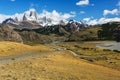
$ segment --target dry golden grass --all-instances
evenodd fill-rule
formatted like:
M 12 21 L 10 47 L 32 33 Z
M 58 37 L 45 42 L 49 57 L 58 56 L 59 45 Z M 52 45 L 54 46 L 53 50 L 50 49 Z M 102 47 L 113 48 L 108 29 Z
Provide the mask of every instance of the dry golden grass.
M 22 58 L 18 59 L 11 60 L 5 61 L 0 61 L 0 80 L 119 80 L 120 78 L 120 71 L 119 71 L 109 68 L 106 67 L 112 67 L 111 66 L 115 67 L 114 65 L 110 65 L 105 61 L 97 61 L 94 63 L 98 64 L 100 64 L 98 65 L 92 64 L 89 63 L 79 58 L 74 57 L 69 51 L 55 51 L 57 52 L 52 52 L 48 54 L 44 54 L 39 56 L 27 57 Z M 28 53 L 32 53 L 47 52 L 52 51 L 54 50 L 50 48 L 42 45 L 31 46 L 13 42 L 0 42 L 0 57 L 16 55 L 19 55 Z M 93 51 L 88 50 L 76 49 L 77 46 L 77 48 L 81 47 L 85 47 L 94 48 L 94 44 L 81 44 L 80 47 L 78 43 L 76 43 L 73 45 L 72 43 L 67 44 L 63 43 L 63 44 L 58 45 L 58 47 L 60 46 L 70 48 L 71 50 L 75 50 L 78 52 L 87 52 L 85 53 L 89 55 L 94 54 L 94 49 Z M 115 61 L 116 59 L 113 59 L 113 54 L 108 56 L 110 57 L 108 58 L 112 58 L 111 61 Z M 115 54 L 114 57 L 118 59 L 120 57 Z M 105 67 L 101 66 L 98 66 L 101 65 L 106 64 L 108 65 Z M 118 69 L 120 64 L 117 63 L 116 65 L 117 65 Z M 52 45 L 52 47 L 57 47 L 56 45 Z M 96 50 L 101 52 L 103 50 L 99 49 L 101 50 Z M 108 53 L 111 51 L 108 51 L 104 53 Z M 97 51 L 97 54 L 104 54 L 102 53 L 98 53 Z M 118 62 L 118 60 L 116 61 L 117 62 Z M 89 52 L 91 53 L 88 53 Z
M 29 57 L 22 60 L 15 60 L 11 63 L 5 64 L 1 64 L 0 67 L 0 80 L 119 80 L 120 78 L 120 72 L 112 69 L 96 65 L 85 62 L 85 61 L 75 57 L 69 52 L 67 51 L 60 51 L 49 54 L 45 54 L 41 56 L 35 57 Z
M 51 51 L 54 49 L 51 49 L 48 47 L 41 45 L 35 46 L 31 46 L 19 43 L 13 42 L 9 42 L 5 41 L 7 42 L 3 41 L 5 42 L 0 42 L 0 57 L 2 57 L 14 55 L 19 55 L 29 53 L 36 53 L 44 51 Z
M 86 57 L 82 57 L 82 59 L 84 59 L 90 62 L 90 63 L 104 66 L 115 69 L 120 71 L 120 53 L 114 52 L 115 51 L 105 50 L 100 48 L 96 48 L 96 44 L 100 43 L 100 41 L 92 41 L 94 42 L 90 41 L 92 42 L 68 42 L 56 44 L 51 44 L 50 46 L 58 47 L 62 47 L 62 48 L 64 47 L 75 52 L 79 55 L 84 56 L 88 56 Z

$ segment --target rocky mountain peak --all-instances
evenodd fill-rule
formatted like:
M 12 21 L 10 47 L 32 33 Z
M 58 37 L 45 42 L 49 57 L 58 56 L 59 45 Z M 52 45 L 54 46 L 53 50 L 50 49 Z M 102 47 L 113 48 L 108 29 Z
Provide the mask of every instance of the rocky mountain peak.
M 28 16 L 32 17 L 32 18 L 37 20 L 37 12 L 35 10 L 31 10 L 30 13 L 30 15 Z
M 31 9 L 31 10 L 24 13 L 23 17 L 23 21 L 37 21 L 38 15 L 37 17 L 37 12 L 33 9 Z
M 10 18 L 6 19 L 6 20 L 2 22 L 2 24 L 13 23 L 11 22 L 16 22 L 14 19 Z
M 69 20 L 68 24 L 67 25 L 72 29 L 74 29 L 74 31 L 78 31 L 80 29 L 84 29 L 86 27 L 86 23 L 85 25 L 81 20 L 80 22 L 73 20 Z

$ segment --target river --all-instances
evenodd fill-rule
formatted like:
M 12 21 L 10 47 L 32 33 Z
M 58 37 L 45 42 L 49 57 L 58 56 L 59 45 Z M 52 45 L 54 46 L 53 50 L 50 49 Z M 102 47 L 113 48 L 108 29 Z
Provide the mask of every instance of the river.
M 103 41 L 105 42 L 101 42 L 96 45 L 96 47 L 101 48 L 113 50 L 117 50 L 120 51 L 120 42 L 108 41 Z

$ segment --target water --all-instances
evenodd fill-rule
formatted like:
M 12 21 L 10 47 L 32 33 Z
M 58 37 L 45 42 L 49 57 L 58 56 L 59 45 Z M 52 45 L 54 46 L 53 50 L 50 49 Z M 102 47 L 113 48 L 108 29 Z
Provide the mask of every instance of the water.
M 117 50 L 120 51 L 120 42 L 116 42 L 110 41 L 112 42 L 102 42 L 96 45 L 96 47 L 107 49 L 113 50 Z

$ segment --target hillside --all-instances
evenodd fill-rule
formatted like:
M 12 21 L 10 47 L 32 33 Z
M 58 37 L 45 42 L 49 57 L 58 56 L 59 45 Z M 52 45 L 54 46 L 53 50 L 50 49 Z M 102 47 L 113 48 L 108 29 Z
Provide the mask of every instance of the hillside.
M 24 42 L 27 41 L 35 43 L 35 42 L 38 43 L 44 43 L 49 42 L 47 43 L 51 42 L 56 41 L 61 41 L 59 42 L 64 41 L 79 41 L 94 40 L 98 40 L 98 31 L 101 30 L 101 27 L 91 27 L 85 28 L 85 27 L 80 29 L 76 29 L 78 28 L 73 25 L 67 24 L 69 25 L 63 25 L 65 26 L 60 25 L 48 26 L 41 28 L 29 30 L 30 29 L 24 29 L 18 30 L 20 29 L 13 29 L 20 34 Z
M 0 41 L 11 41 L 18 42 L 22 43 L 23 41 L 20 35 L 9 26 L 7 25 L 1 25 L 0 23 Z
M 31 44 L 46 43 L 50 43 L 56 41 L 61 42 L 65 41 L 69 42 L 74 41 L 88 41 L 105 40 L 114 40 L 119 41 L 120 39 L 120 34 L 119 36 L 120 29 L 119 27 L 120 23 L 118 22 L 111 22 L 104 24 L 93 27 L 94 26 L 85 27 L 86 25 L 84 23 L 80 24 L 80 22 L 76 22 L 72 21 L 73 22 L 68 22 L 68 24 L 64 25 L 57 25 L 47 26 L 39 28 L 35 28 L 33 24 L 32 25 L 33 28 L 27 27 L 32 24 L 31 23 L 30 21 L 26 22 L 27 21 L 19 23 L 21 23 L 16 25 L 21 26 L 20 30 L 19 28 L 12 28 L 16 26 L 14 26 L 10 25 L 12 26 L 6 24 L 2 25 L 0 25 L 0 35 L 1 39 L 0 40 L 5 41 L 3 40 L 8 41 L 22 42 L 27 44 Z M 36 24 L 36 22 L 32 22 L 35 24 Z M 78 25 L 77 27 L 75 24 L 75 23 Z M 26 24 L 27 22 L 27 26 L 25 26 Z M 22 25 L 19 25 L 21 24 L 22 23 Z M 25 28 L 26 27 L 28 28 Z
M 0 80 L 120 80 L 120 0 L 101 0 L 103 1 L 97 0 L 1 0 L 0 3 Z
M 71 33 L 71 35 L 69 35 L 68 40 L 69 41 L 92 41 L 99 40 L 98 35 L 98 31 L 101 30 L 101 27 L 88 27 L 88 28 L 80 30 L 77 32 Z
M 112 50 L 100 48 L 96 47 L 96 45 L 101 44 L 106 44 L 106 42 L 109 42 L 109 44 L 113 42 L 111 41 L 87 41 L 87 42 L 85 41 L 83 42 L 64 42 L 56 44 L 48 44 L 48 46 L 52 46 L 56 47 L 67 48 L 65 49 L 70 50 L 74 52 L 79 55 L 80 58 L 85 60 L 93 64 L 95 64 L 107 67 L 118 70 L 120 71 L 120 51 L 116 50 Z
M 101 30 L 98 31 L 98 37 L 101 39 L 106 40 L 104 39 L 111 40 L 115 40 L 119 42 L 120 42 L 120 22 L 111 22 L 101 25 Z
M 31 46 L 19 43 L 14 42 L 10 42 L 2 41 L 4 42 L 0 42 L 0 57 L 13 56 L 26 54 L 33 53 L 46 52 L 54 50 L 52 49 L 51 49 L 48 47 L 41 45 L 35 46 Z

